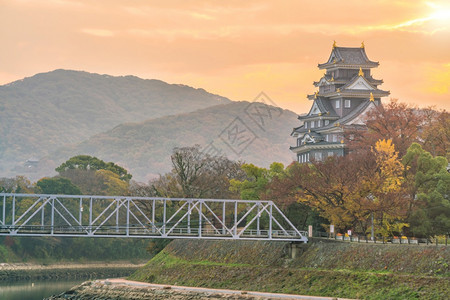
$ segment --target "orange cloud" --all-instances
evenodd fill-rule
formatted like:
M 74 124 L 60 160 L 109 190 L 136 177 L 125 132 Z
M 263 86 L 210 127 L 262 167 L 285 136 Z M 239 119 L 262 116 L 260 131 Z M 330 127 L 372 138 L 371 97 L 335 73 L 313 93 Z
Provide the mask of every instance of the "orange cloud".
M 80 30 L 82 31 L 80 32 L 90 35 L 101 37 L 112 37 L 116 34 L 113 31 L 109 30 L 102 29 L 88 28 L 84 28 Z

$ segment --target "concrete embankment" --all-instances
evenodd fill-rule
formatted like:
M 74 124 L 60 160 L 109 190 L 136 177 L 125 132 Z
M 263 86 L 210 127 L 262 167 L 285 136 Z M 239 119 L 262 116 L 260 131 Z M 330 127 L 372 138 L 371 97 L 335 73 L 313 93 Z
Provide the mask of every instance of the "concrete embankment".
M 71 263 L 65 264 L 43 265 L 20 263 L 0 263 L 0 281 L 11 281 L 37 279 L 74 279 L 79 278 L 83 279 L 96 278 L 120 277 L 127 276 L 135 272 L 138 268 L 143 266 L 142 264 L 120 263 L 95 263 L 77 264 Z

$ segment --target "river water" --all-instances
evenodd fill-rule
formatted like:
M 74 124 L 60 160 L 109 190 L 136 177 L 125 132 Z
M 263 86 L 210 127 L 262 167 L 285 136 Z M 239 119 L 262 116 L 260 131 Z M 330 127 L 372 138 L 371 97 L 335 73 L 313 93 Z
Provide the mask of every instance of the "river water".
M 70 288 L 83 282 L 88 279 L 79 279 L 75 280 L 71 280 L 42 280 L 6 282 L 0 282 L 0 300 L 41 300 L 52 295 L 59 294 L 70 289 Z

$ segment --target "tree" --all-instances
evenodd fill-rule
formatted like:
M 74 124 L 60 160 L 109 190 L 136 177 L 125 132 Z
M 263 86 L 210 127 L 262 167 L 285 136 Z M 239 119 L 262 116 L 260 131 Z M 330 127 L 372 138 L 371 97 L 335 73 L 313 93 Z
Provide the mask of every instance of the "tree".
M 401 158 L 405 154 L 408 147 L 414 142 L 419 142 L 421 132 L 424 126 L 429 124 L 433 110 L 429 109 L 425 109 L 421 110 L 416 107 L 399 102 L 392 99 L 390 103 L 377 106 L 368 112 L 365 118 L 366 129 L 362 130 L 360 128 L 350 129 L 345 132 L 345 136 L 348 144 L 351 151 L 358 151 L 363 150 L 367 151 L 374 146 L 377 141 L 384 139 L 390 139 L 395 146 Z
M 61 177 L 68 179 L 79 188 L 83 194 L 98 195 L 126 195 L 128 192 L 129 182 L 132 177 L 125 169 L 111 162 L 107 163 L 97 158 L 86 155 L 79 155 L 71 158 L 55 169 L 59 173 Z
M 129 182 L 120 179 L 119 175 L 114 172 L 107 170 L 102 169 L 95 172 L 95 177 L 99 178 L 102 183 L 103 190 L 101 191 L 106 195 L 116 195 L 120 196 L 127 195 L 128 192 Z
M 62 172 L 60 176 L 69 180 L 80 189 L 82 194 L 89 195 L 107 195 L 122 196 L 128 194 L 129 182 L 120 179 L 118 174 L 108 170 L 99 170 L 69 169 Z
M 117 165 L 112 162 L 105 162 L 95 157 L 87 155 L 79 155 L 71 158 L 65 162 L 55 169 L 62 176 L 66 171 L 75 169 L 80 170 L 90 171 L 107 170 L 112 172 L 118 175 L 120 179 L 128 182 L 132 178 L 132 174 L 128 174 L 127 170 Z
M 261 168 L 256 166 L 252 164 L 243 164 L 241 168 L 245 172 L 246 176 L 245 180 L 231 179 L 230 182 L 230 190 L 234 192 L 238 192 L 240 194 L 240 198 L 246 200 L 259 200 L 264 193 L 266 193 L 267 186 L 274 177 L 281 176 L 284 171 L 284 166 L 280 163 L 275 162 L 271 164 L 269 169 Z
M 366 177 L 365 170 L 361 166 L 368 162 L 374 163 L 370 156 L 364 159 L 361 155 L 353 155 L 342 157 L 331 157 L 322 162 L 314 162 L 310 164 L 294 164 L 291 173 L 294 181 L 291 185 L 297 186 L 295 198 L 299 201 L 317 210 L 321 216 L 325 218 L 332 224 L 341 230 L 354 229 L 358 224 L 365 229 L 364 224 L 367 214 L 367 201 L 365 197 L 367 192 L 362 189 L 361 180 Z
M 430 237 L 441 234 L 449 234 L 450 222 L 450 174 L 447 170 L 448 162 L 446 158 L 438 156 L 434 157 L 428 152 L 423 149 L 419 144 L 414 143 L 409 148 L 406 155 L 402 158 L 406 169 L 405 173 L 411 184 L 409 185 L 410 199 L 410 214 L 408 219 L 411 225 L 411 232 L 418 236 Z
M 184 196 L 185 197 L 191 198 L 202 192 L 197 189 L 197 183 L 205 166 L 206 166 L 206 162 L 203 158 L 201 153 L 199 147 L 184 147 L 182 148 L 175 148 L 171 157 L 173 169 L 174 174 L 176 174 Z
M 394 145 L 391 140 L 383 140 L 378 141 L 372 151 L 376 159 L 376 168 L 372 174 L 363 182 L 370 194 L 368 206 L 373 214 L 378 224 L 377 228 L 377 232 L 383 236 L 387 236 L 396 234 L 402 232 L 403 228 L 410 226 L 403 221 L 407 215 L 408 200 L 405 196 L 403 169 L 404 169 Z
M 34 192 L 33 187 L 30 181 L 26 177 L 22 176 L 17 176 L 14 178 L 0 178 L 0 192 L 9 193 L 32 193 Z
M 200 147 L 198 145 L 191 147 L 174 148 L 171 157 L 173 167 L 171 171 L 152 180 L 146 185 L 133 182 L 130 187 L 130 192 L 132 195 L 173 198 L 206 198 L 227 199 L 236 198 L 236 193 L 230 191 L 230 179 L 237 178 L 242 178 L 246 175 L 241 169 L 241 163 L 232 161 L 225 157 L 211 156 L 200 151 Z
M 229 198 L 234 196 L 229 189 L 229 181 L 234 178 L 242 178 L 244 175 L 240 167 L 242 163 L 231 161 L 225 157 L 211 156 L 200 151 L 200 147 L 197 145 L 192 147 L 175 148 L 171 157 L 173 168 L 171 174 L 166 174 L 166 176 L 160 177 L 160 182 L 164 180 L 167 184 L 164 186 L 172 185 L 174 189 L 181 188 L 182 197 L 193 198 Z
M 85 195 L 104 195 L 106 194 L 105 190 L 106 188 L 102 177 L 96 175 L 97 171 L 93 170 L 75 169 L 68 169 L 60 173 L 60 176 L 68 179 L 81 190 L 81 193 Z
M 43 178 L 38 181 L 36 185 L 40 190 L 41 193 L 48 194 L 58 194 L 77 195 L 81 195 L 81 190 L 68 179 L 61 177 L 54 177 L 52 178 Z
M 430 152 L 434 156 L 441 156 L 446 157 L 448 161 L 450 158 L 450 114 L 444 110 L 445 111 L 429 113 L 431 116 L 429 124 L 425 127 L 422 133 L 423 147 L 426 151 Z

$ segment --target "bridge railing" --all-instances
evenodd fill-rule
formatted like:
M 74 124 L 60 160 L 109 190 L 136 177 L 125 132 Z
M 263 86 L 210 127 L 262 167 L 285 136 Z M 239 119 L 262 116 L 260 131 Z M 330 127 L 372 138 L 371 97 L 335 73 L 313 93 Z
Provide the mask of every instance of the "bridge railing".
M 75 236 L 98 237 L 180 238 L 282 240 L 307 242 L 306 233 L 298 230 L 276 205 L 272 201 L 260 200 L 187 199 L 105 196 L 26 194 L 11 194 L 1 193 L 0 198 L 0 235 L 23 236 Z

